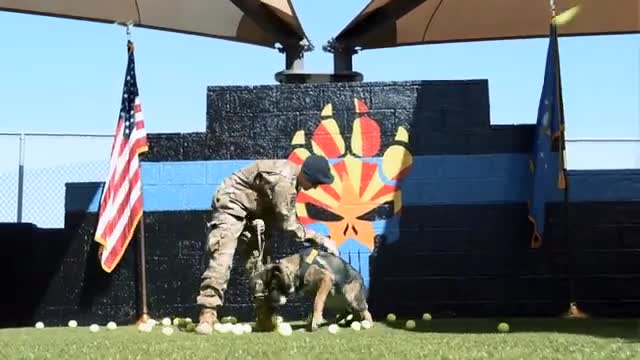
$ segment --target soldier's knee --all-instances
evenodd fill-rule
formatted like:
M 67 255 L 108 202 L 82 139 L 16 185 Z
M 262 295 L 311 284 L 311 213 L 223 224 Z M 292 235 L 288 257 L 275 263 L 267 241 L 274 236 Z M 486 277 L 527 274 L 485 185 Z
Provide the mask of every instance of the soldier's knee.
M 235 235 L 230 229 L 226 229 L 223 227 L 219 227 L 210 231 L 208 238 L 208 251 L 212 254 L 218 252 L 227 253 L 231 253 L 231 256 L 233 256 L 237 242 Z

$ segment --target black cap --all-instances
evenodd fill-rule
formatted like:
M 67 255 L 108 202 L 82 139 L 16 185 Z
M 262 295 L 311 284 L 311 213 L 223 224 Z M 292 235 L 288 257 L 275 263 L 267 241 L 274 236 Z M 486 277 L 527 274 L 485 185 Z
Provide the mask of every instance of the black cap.
M 334 179 L 333 175 L 331 173 L 328 161 L 325 157 L 317 155 L 309 155 L 305 160 L 302 166 L 301 170 L 305 178 L 310 182 L 315 185 L 325 184 L 329 184 L 333 183 Z

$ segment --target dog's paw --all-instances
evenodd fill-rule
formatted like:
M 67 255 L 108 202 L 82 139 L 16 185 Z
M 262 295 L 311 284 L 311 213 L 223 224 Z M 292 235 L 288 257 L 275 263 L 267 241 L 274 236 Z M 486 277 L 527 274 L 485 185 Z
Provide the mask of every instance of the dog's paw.
M 322 326 L 328 323 L 327 322 L 325 319 L 321 318 L 322 319 L 312 319 L 308 326 L 310 332 L 311 331 L 316 331 Z

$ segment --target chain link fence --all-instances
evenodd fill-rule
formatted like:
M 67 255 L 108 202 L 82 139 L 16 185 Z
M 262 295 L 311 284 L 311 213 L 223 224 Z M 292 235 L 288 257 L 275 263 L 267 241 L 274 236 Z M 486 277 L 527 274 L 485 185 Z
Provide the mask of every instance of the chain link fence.
M 0 134 L 0 149 L 3 155 L 0 161 L 0 202 L 4 205 L 0 206 L 0 222 L 24 222 L 33 223 L 42 228 L 64 228 L 65 194 L 65 183 L 73 182 L 105 181 L 108 171 L 110 153 L 113 136 L 101 134 L 42 134 L 38 133 L 8 134 Z
M 20 148 L 20 135 L 0 135 L 0 160 L 0 222 L 13 222 L 17 221 L 18 203 L 18 172 Z
M 106 179 L 113 136 L 104 134 L 84 134 L 0 133 L 0 204 L 0 222 L 29 222 L 44 228 L 64 228 L 65 194 L 65 184 L 69 182 L 102 182 Z M 567 141 L 567 164 L 569 169 L 621 169 L 640 168 L 640 139 L 578 139 Z

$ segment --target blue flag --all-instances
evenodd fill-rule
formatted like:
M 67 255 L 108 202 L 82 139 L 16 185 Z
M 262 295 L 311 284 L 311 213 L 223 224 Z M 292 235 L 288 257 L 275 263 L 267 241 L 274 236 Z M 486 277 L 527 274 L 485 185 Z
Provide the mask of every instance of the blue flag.
M 561 100 L 557 37 L 555 25 L 551 25 L 550 35 L 543 86 L 540 99 L 534 140 L 530 155 L 530 170 L 533 178 L 529 204 L 529 219 L 533 224 L 534 229 L 531 241 L 531 248 L 540 248 L 545 232 L 545 203 L 555 193 L 554 182 L 557 178 L 557 189 L 565 189 L 566 185 L 563 156 L 564 148 L 564 125 L 561 106 Z M 555 140 L 562 140 L 557 152 L 553 151 L 552 145 Z

